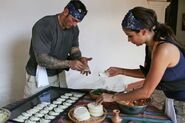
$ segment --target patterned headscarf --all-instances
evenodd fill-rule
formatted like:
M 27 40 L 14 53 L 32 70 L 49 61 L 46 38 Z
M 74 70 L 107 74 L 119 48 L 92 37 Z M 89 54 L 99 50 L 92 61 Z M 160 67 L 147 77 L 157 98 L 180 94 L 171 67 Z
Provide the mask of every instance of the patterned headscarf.
M 69 10 L 69 14 L 73 16 L 75 18 L 81 21 L 82 21 L 85 15 L 86 15 L 86 11 L 85 13 L 84 11 L 80 9 L 76 9 L 74 5 L 71 3 L 70 3 L 65 7 Z
M 141 22 L 135 18 L 132 12 L 130 10 L 125 16 L 122 22 L 122 27 L 125 28 L 133 30 L 139 30 L 144 29 L 144 25 L 141 23 L 143 22 Z

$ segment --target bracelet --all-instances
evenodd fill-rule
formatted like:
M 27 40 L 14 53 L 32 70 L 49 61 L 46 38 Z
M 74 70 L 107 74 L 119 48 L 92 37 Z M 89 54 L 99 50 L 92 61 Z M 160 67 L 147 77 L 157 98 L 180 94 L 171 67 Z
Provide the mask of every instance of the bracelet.
M 115 93 L 113 96 L 112 94 L 112 101 L 117 101 L 115 100 L 116 96 Z

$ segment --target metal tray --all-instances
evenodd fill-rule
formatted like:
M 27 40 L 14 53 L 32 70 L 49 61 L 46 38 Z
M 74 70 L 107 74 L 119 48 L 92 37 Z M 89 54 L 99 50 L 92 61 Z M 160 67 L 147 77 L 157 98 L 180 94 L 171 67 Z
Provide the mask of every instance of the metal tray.
M 69 92 L 82 94 L 82 96 L 78 98 L 78 99 L 62 112 L 53 119 L 52 118 L 51 123 L 53 123 L 57 121 L 65 112 L 69 112 L 68 111 L 76 102 L 82 98 L 87 94 L 90 93 L 86 90 L 82 90 L 74 89 L 65 88 L 53 87 L 48 87 L 40 92 L 24 100 L 6 106 L 5 108 L 11 111 L 11 115 L 9 121 L 10 122 L 20 123 L 14 120 L 12 120 L 22 114 L 24 112 L 43 102 L 47 102 L 51 103 L 62 95 Z

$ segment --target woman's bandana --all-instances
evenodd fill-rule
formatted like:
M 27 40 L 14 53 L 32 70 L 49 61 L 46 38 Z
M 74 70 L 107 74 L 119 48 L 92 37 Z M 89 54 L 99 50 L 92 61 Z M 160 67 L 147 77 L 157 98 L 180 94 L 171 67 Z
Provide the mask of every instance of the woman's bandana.
M 74 5 L 70 3 L 65 7 L 69 10 L 69 14 L 73 16 L 75 18 L 81 21 L 82 21 L 82 20 L 86 14 L 86 12 L 85 12 L 80 9 L 76 9 Z
M 125 28 L 133 30 L 139 30 L 144 29 L 144 25 L 141 23 L 143 22 L 141 22 L 135 18 L 132 12 L 130 11 L 129 11 L 124 18 L 122 22 L 122 27 Z

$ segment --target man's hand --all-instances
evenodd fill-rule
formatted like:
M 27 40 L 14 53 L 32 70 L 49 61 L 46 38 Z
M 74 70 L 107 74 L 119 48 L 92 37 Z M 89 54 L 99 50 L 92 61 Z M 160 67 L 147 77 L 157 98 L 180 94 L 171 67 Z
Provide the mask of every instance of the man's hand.
M 91 61 L 92 59 L 93 58 L 81 57 L 79 60 L 84 64 L 88 65 L 88 61 Z
M 78 60 L 70 60 L 69 63 L 69 67 L 73 70 L 81 71 L 85 69 L 86 67 L 87 66 L 80 61 Z
M 87 77 L 89 73 L 90 75 L 91 73 L 89 66 L 85 66 L 87 67 L 85 69 L 81 71 L 81 75 L 82 73 L 84 76 L 84 73 Z
M 85 66 L 85 70 L 84 68 L 81 72 L 81 74 L 85 74 L 87 76 L 88 74 L 92 74 L 91 73 L 90 69 L 88 65 L 88 61 L 91 61 L 92 59 L 93 58 L 81 57 L 80 60 Z

